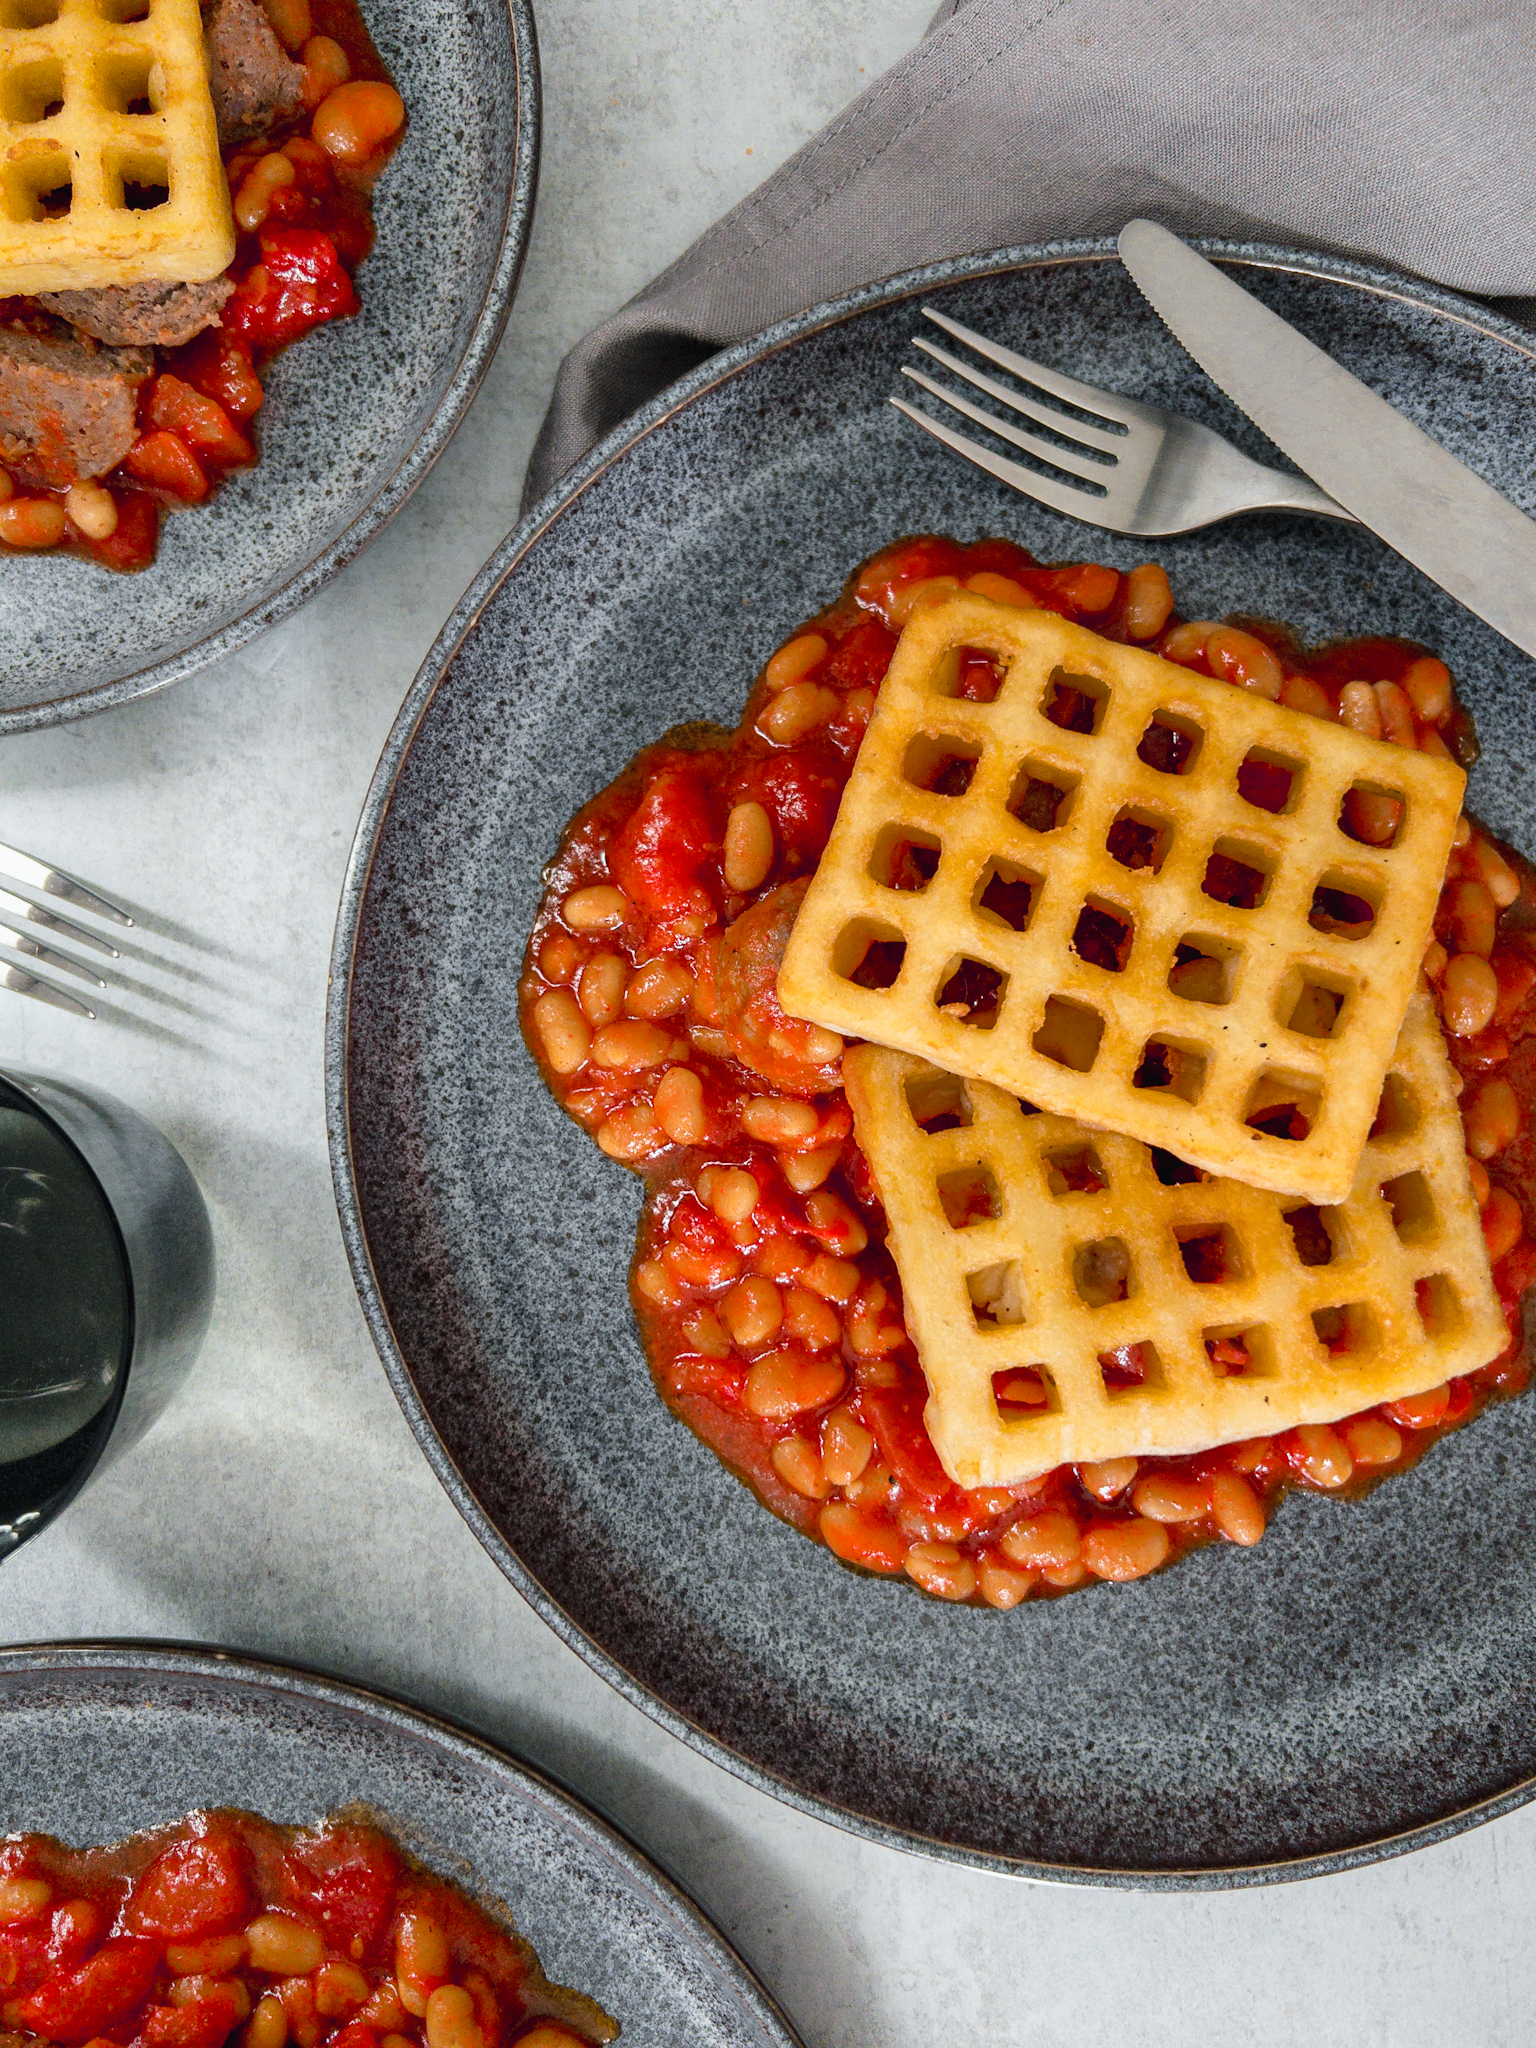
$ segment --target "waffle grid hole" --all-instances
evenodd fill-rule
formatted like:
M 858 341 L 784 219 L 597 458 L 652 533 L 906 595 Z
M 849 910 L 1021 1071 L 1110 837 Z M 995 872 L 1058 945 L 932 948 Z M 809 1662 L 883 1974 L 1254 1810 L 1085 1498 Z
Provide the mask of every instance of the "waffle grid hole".
M 171 175 L 165 154 L 154 150 L 124 150 L 107 165 L 107 188 L 109 203 L 124 210 L 149 211 L 167 204 L 171 195 Z
M 1407 822 L 1407 802 L 1403 791 L 1375 782 L 1357 782 L 1344 794 L 1336 822 L 1341 833 L 1358 843 L 1378 848 L 1390 848 L 1400 841 Z
M 0 78 L 0 117 L 17 125 L 31 125 L 50 118 L 62 110 L 64 94 L 62 59 L 45 55 L 32 58 L 12 66 Z
M 1231 1323 L 1205 1327 L 1200 1334 L 1210 1367 L 1215 1377 L 1271 1377 L 1277 1369 L 1273 1336 L 1266 1325 L 1245 1326 Z
M 858 918 L 846 925 L 838 935 L 832 950 L 832 970 L 841 978 L 872 992 L 880 992 L 893 986 L 898 979 L 905 956 L 906 942 L 894 928 Z
M 1003 1368 L 992 1375 L 993 1402 L 1000 1420 L 1007 1422 L 1025 1422 L 1061 1412 L 1060 1394 L 1048 1366 L 1037 1364 Z
M 983 870 L 973 897 L 973 908 L 980 916 L 998 923 L 1015 932 L 1027 930 L 1042 884 L 1041 877 L 1011 861 L 998 857 L 989 861 Z
M 1413 1170 L 1382 1184 L 1381 1194 L 1388 1206 L 1396 1235 L 1403 1244 L 1409 1246 L 1433 1241 L 1438 1236 L 1438 1219 L 1429 1184 L 1421 1171 Z
M 1284 1220 L 1288 1228 L 1296 1257 L 1302 1265 L 1311 1268 L 1328 1266 L 1345 1254 L 1345 1234 L 1342 1213 L 1338 1208 L 1321 1208 L 1312 1204 L 1301 1204 L 1284 1212 Z
M 1414 1091 L 1402 1076 L 1394 1072 L 1388 1072 L 1368 1138 L 1374 1142 L 1399 1140 L 1413 1135 L 1419 1127 L 1421 1119 L 1420 1107 Z
M 1004 1209 L 999 1182 L 991 1167 L 977 1161 L 937 1177 L 936 1188 L 940 1204 L 950 1228 L 957 1231 L 1000 1218 Z
M 937 871 L 942 851 L 941 842 L 931 834 L 914 827 L 893 823 L 883 828 L 876 841 L 868 863 L 868 874 L 877 884 L 897 891 L 919 893 L 925 889 Z
M 1109 684 L 1095 677 L 1073 674 L 1058 666 L 1050 673 L 1039 707 L 1042 716 L 1060 730 L 1090 738 L 1101 731 L 1110 700 Z
M 1173 839 L 1173 826 L 1156 812 L 1134 806 L 1122 807 L 1111 825 L 1106 840 L 1106 850 L 1119 865 L 1133 872 L 1159 873 L 1165 861 Z
M 979 745 L 954 735 L 917 733 L 908 743 L 903 760 L 902 776 L 911 786 L 929 793 L 945 796 L 962 796 L 969 790 L 981 752 Z
M 1078 779 L 1051 765 L 1026 760 L 1018 770 L 1006 808 L 1017 821 L 1031 831 L 1045 834 L 1063 827 L 1070 818 L 1079 785 Z
M 1218 1007 L 1230 1004 L 1236 994 L 1242 949 L 1216 936 L 1195 933 L 1189 935 L 1178 943 L 1167 981 L 1168 989 L 1183 1000 Z
M 1357 1302 L 1322 1308 L 1312 1312 L 1311 1320 L 1317 1340 L 1335 1359 L 1364 1359 L 1377 1349 L 1380 1339 L 1379 1325 L 1374 1310 L 1367 1304 Z
M 1060 1149 L 1045 1155 L 1042 1161 L 1048 1190 L 1053 1197 L 1060 1198 L 1070 1194 L 1093 1194 L 1106 1190 L 1109 1184 L 1107 1175 L 1096 1151 L 1090 1144 Z
M 145 114 L 160 111 L 164 103 L 164 72 L 151 51 L 145 50 L 111 51 L 97 60 L 95 76 L 97 97 L 103 107 L 117 114 Z
M 1315 1078 L 1275 1068 L 1262 1071 L 1252 1086 L 1244 1111 L 1243 1122 L 1256 1133 L 1289 1142 L 1303 1143 L 1317 1123 L 1322 1097 L 1322 1086 Z
M 1102 1017 L 1087 1006 L 1056 995 L 1046 1001 L 1042 1023 L 1032 1039 L 1033 1050 L 1057 1064 L 1078 1072 L 1090 1072 L 1097 1058 L 1104 1028 Z
M 992 964 L 963 954 L 952 960 L 944 970 L 934 1000 L 937 1011 L 970 1029 L 989 1031 L 995 1028 L 1007 995 L 1008 975 Z
M 1433 1340 L 1453 1336 L 1463 1327 L 1465 1317 L 1461 1299 L 1449 1276 L 1442 1274 L 1434 1274 L 1415 1282 L 1415 1306 L 1426 1335 Z
M 61 219 L 68 215 L 72 201 L 71 167 L 67 155 L 61 150 L 55 148 L 31 152 L 8 163 L 3 170 L 3 201 L 9 220 L 19 224 Z
M 1028 1305 L 1021 1270 L 1015 1261 L 1000 1261 L 965 1275 L 965 1283 L 974 1321 L 979 1331 L 1015 1327 L 1028 1321 Z
M 1200 755 L 1204 736 L 1203 730 L 1193 718 L 1165 710 L 1158 710 L 1153 715 L 1138 744 L 1137 758 L 1158 772 L 1174 776 L 1183 776 L 1192 773 Z
M 1267 748 L 1254 747 L 1245 757 L 1238 770 L 1237 785 L 1240 796 L 1249 804 L 1273 815 L 1288 815 L 1296 809 L 1305 770 L 1302 762 Z
M 0 0 L 0 31 L 18 32 L 35 29 L 52 24 L 59 17 L 59 0 Z
M 1153 1343 L 1143 1341 L 1129 1344 L 1098 1354 L 1097 1361 L 1106 1393 L 1111 1398 L 1145 1398 L 1162 1390 L 1166 1385 L 1159 1355 Z
M 1071 942 L 1073 950 L 1082 960 L 1107 972 L 1118 973 L 1124 970 L 1134 939 L 1134 923 L 1128 911 L 1099 897 L 1089 897 L 1085 903 L 1076 923 Z
M 1382 886 L 1377 879 L 1352 872 L 1329 870 L 1320 879 L 1314 890 L 1308 921 L 1312 928 L 1327 936 L 1353 941 L 1368 937 L 1374 928 L 1383 898 Z
M 1132 1086 L 1137 1090 L 1181 1100 L 1191 1105 L 1197 1104 L 1203 1091 L 1208 1069 L 1208 1056 L 1201 1046 L 1164 1036 L 1148 1039 L 1133 1075 Z
M 1277 1010 L 1279 1020 L 1285 1028 L 1301 1036 L 1317 1040 L 1335 1039 L 1342 1036 L 1348 1021 L 1346 1009 L 1355 986 L 1346 978 L 1310 968 L 1292 970 L 1282 985 Z
M 151 11 L 151 0 L 98 0 L 99 11 L 103 19 L 115 25 L 126 25 L 147 20 Z
M 1266 849 L 1244 840 L 1222 838 L 1217 841 L 1209 858 L 1201 886 L 1205 896 L 1230 908 L 1246 911 L 1261 908 L 1267 898 L 1276 864 L 1275 856 Z
M 956 1076 L 938 1071 L 911 1077 L 905 1083 L 906 1101 L 914 1121 L 927 1135 L 937 1135 L 947 1130 L 972 1127 L 974 1120 L 971 1101 L 963 1080 Z
M 1115 1236 L 1080 1243 L 1074 1250 L 1071 1269 L 1073 1284 L 1084 1305 L 1091 1309 L 1098 1309 L 1129 1298 L 1133 1285 L 1133 1269 L 1129 1250 L 1123 1238 Z
M 1173 1227 L 1173 1232 L 1188 1279 L 1195 1285 L 1218 1285 L 1234 1280 L 1249 1277 L 1249 1265 L 1238 1237 L 1229 1224 L 1206 1224 Z

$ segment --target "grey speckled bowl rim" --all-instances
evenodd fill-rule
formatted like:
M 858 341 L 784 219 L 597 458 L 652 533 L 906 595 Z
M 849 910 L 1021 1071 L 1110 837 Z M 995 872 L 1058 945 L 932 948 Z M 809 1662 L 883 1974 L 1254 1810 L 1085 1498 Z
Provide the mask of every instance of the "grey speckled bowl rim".
M 539 59 L 531 0 L 505 0 L 516 66 L 518 108 L 513 180 L 509 189 L 496 263 L 467 345 L 446 391 L 414 445 L 341 533 L 287 583 L 193 646 L 102 686 L 49 702 L 0 712 L 0 735 L 73 721 L 164 688 L 233 653 L 302 607 L 378 535 L 422 482 L 453 435 L 486 374 L 504 330 L 527 249 L 536 198 L 542 117 Z
M 914 269 L 813 307 L 707 360 L 610 433 L 529 512 L 484 566 L 445 625 L 400 709 L 364 802 L 341 896 L 333 949 L 325 1041 L 328 1144 L 343 1238 L 366 1319 L 399 1404 L 441 1484 L 498 1567 L 548 1625 L 622 1696 L 684 1742 L 766 1794 L 872 1842 L 958 1864 L 1034 1880 L 1148 1891 L 1226 1890 L 1342 1872 L 1436 1844 L 1536 1799 L 1536 1776 L 1416 1828 L 1314 1856 L 1265 1863 L 1148 1871 L 1036 1862 L 967 1848 L 892 1826 L 799 1788 L 726 1744 L 656 1695 L 580 1627 L 526 1566 L 485 1511 L 432 1425 L 388 1317 L 362 1223 L 352 1155 L 347 1079 L 352 965 L 364 901 L 397 781 L 413 740 L 462 643 L 474 632 L 487 605 L 527 552 L 598 476 L 700 395 L 811 334 L 875 308 L 949 283 L 1026 268 L 1118 260 L 1112 237 L 990 251 Z M 1306 274 L 1423 306 L 1536 357 L 1532 336 L 1509 320 L 1443 288 L 1371 265 L 1269 245 L 1202 239 L 1194 246 L 1229 263 Z
M 475 1769 L 489 1770 L 511 1783 L 522 1797 L 558 1810 L 596 1854 L 619 1866 L 636 1889 L 690 1930 L 697 1947 L 705 1951 L 768 2038 L 786 2048 L 803 2048 L 799 2037 L 756 1974 L 687 1892 L 629 1837 L 552 1776 L 519 1759 L 496 1744 L 428 1710 L 363 1685 L 276 1661 L 218 1647 L 132 1639 L 89 1640 L 0 1647 L 0 1690 L 11 1673 L 39 1673 L 63 1678 L 78 1674 L 144 1671 L 300 1697 L 366 1721 L 380 1722 Z

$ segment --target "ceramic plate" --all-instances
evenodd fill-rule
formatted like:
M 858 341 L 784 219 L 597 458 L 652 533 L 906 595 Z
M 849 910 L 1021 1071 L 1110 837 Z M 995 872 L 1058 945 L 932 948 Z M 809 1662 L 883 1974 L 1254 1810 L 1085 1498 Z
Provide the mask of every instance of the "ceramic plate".
M 1212 1547 L 1164 1576 L 996 1615 L 856 1576 L 761 1509 L 653 1394 L 627 1304 L 625 1279 L 641 1188 L 556 1109 L 519 1042 L 515 982 L 545 862 L 567 817 L 643 744 L 686 717 L 733 722 L 755 671 L 789 629 L 832 597 L 857 559 L 910 531 L 1010 535 L 1043 558 L 1162 559 L 1185 614 L 1270 613 L 1313 640 L 1378 628 L 1440 648 L 1466 686 L 1485 744 L 1473 800 L 1493 828 L 1534 850 L 1532 666 L 1365 532 L 1266 514 L 1148 547 L 1047 514 L 937 448 L 886 404 L 924 302 L 1065 371 L 1203 418 L 1259 457 L 1278 459 L 1173 344 L 1103 245 L 967 258 L 825 306 L 705 365 L 605 444 L 511 535 L 450 622 L 405 705 L 366 805 L 338 926 L 328 1061 L 336 1185 L 356 1277 L 387 1372 L 434 1468 L 489 1551 L 556 1630 L 627 1696 L 719 1762 L 805 1808 L 880 1839 L 979 1862 L 1103 1881 L 1236 1884 L 1402 1849 L 1528 1795 L 1536 1761 L 1536 1567 L 1530 1499 L 1536 1400 L 1504 1406 L 1358 1505 L 1293 1497 L 1255 1552 Z M 1536 356 L 1527 337 L 1464 301 L 1381 274 L 1284 252 L 1227 249 L 1237 276 L 1530 510 L 1536 511 Z
M 396 1702 L 316 1675 L 223 1654 L 114 1643 L 0 1651 L 0 1834 L 35 1829 L 85 1847 L 170 1821 L 199 1806 L 237 1805 L 287 1824 L 309 1824 L 360 1800 L 426 1865 L 477 1894 L 505 1902 L 553 1981 L 584 1991 L 621 2022 L 624 2048 L 797 2048 L 796 2038 L 753 1975 L 680 1890 L 625 1839 L 549 1780 L 472 1736 Z
M 458 424 L 496 349 L 520 270 L 533 210 L 539 131 L 538 63 L 531 0 L 363 0 L 364 19 L 410 110 L 408 131 L 375 191 L 376 245 L 359 272 L 360 315 L 318 330 L 281 355 L 268 373 L 261 419 L 262 461 L 199 508 L 164 522 L 157 561 L 126 578 L 68 557 L 10 556 L 0 570 L 0 733 L 60 722 L 162 687 L 233 651 L 301 605 L 378 533 L 425 475 Z

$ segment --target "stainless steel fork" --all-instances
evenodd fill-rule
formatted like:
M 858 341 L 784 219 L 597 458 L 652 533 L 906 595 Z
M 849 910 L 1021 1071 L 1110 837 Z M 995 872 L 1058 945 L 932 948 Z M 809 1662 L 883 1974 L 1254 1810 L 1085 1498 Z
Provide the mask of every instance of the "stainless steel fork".
M 1159 407 L 1104 391 L 1032 361 L 926 307 L 925 317 L 969 349 L 1059 403 L 1051 406 L 1001 383 L 918 334 L 913 337 L 915 347 L 997 405 L 1046 429 L 1050 438 L 1018 426 L 916 368 L 902 365 L 902 374 L 941 403 L 1049 467 L 1048 472 L 1026 467 L 962 434 L 899 396 L 889 401 L 926 432 L 969 461 L 1039 503 L 1109 531 L 1147 536 L 1183 533 L 1242 512 L 1267 509 L 1307 512 L 1357 524 L 1350 513 L 1305 477 L 1280 472 L 1251 460 L 1210 428 Z
M 68 874 L 19 850 L 0 843 L 0 874 L 42 894 L 65 900 L 98 917 L 121 926 L 133 926 L 133 917 L 123 908 Z M 118 949 L 97 933 L 1 886 L 0 912 L 111 958 L 120 958 Z M 106 986 L 105 980 L 88 965 L 0 919 L 0 950 L 70 973 L 98 989 Z M 97 1014 L 85 1002 L 19 964 L 0 958 L 0 986 L 91 1020 Z

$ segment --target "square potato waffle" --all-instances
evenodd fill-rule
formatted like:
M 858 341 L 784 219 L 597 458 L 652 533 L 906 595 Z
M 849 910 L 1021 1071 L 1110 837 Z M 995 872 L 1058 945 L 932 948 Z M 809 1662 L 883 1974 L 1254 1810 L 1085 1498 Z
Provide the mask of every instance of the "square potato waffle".
M 1149 1147 L 1052 1114 L 1026 1112 L 1015 1097 L 983 1083 L 961 1081 L 909 1056 L 866 1044 L 845 1055 L 844 1074 L 857 1132 L 884 1200 L 911 1333 L 930 1387 L 926 1426 L 947 1472 L 964 1487 L 1011 1484 L 1062 1464 L 1155 1453 L 1180 1454 L 1344 1415 L 1426 1390 L 1491 1361 L 1508 1342 L 1467 1168 L 1452 1073 L 1428 997 L 1413 998 L 1353 1189 L 1341 1206 L 1321 1210 L 1219 1178 L 1164 1186 Z M 1107 1385 L 1103 1362 L 1132 1345 L 1151 1346 L 1144 1385 Z M 1037 1374 L 1049 1406 L 1008 1407 L 1011 1373 Z M 1245 1370 L 1224 1370 L 1206 1347 L 1225 1338 L 1250 1354 Z M 1099 1300 L 1104 1271 L 1123 1276 L 1124 1299 Z M 1197 1281 L 1214 1252 L 1221 1278 Z
M 1347 1195 L 1430 931 L 1466 778 L 1454 763 L 1375 740 L 1094 635 L 1045 611 L 1023 611 L 964 593 L 913 616 L 897 647 L 820 865 L 790 937 L 777 987 L 787 1012 L 1003 1086 L 1048 1109 L 1163 1145 L 1202 1168 L 1323 1202 Z M 1402 823 L 1390 848 L 1357 844 L 1338 824 L 1345 796 L 1359 786 L 1403 799 Z M 939 1007 L 963 962 L 1001 982 L 993 1013 L 972 1023 Z M 993 703 L 954 696 L 960 649 L 989 652 L 1006 671 Z M 1081 919 L 1129 936 L 1118 971 L 1081 955 Z M 1313 928 L 1313 908 L 1346 900 L 1375 917 L 1357 938 Z M 1278 815 L 1243 797 L 1237 780 L 1250 766 L 1290 784 Z M 1299 1104 L 1310 1126 L 1300 1139 L 1254 1129 L 1247 1119 L 1285 1102 Z M 1183 947 L 1210 961 L 1206 998 L 1193 1001 L 1170 986 Z M 1092 707 L 1093 731 L 1065 730 L 1043 713 L 1061 687 Z M 1259 898 L 1250 909 L 1210 894 L 1233 879 Z M 1179 755 L 1178 771 L 1153 766 L 1142 751 L 1153 741 Z M 1143 861 L 1130 867 L 1109 847 L 1127 830 Z
M 198 282 L 219 275 L 233 258 L 236 238 L 219 149 L 197 0 L 0 0 L 0 296 L 147 282 Z

